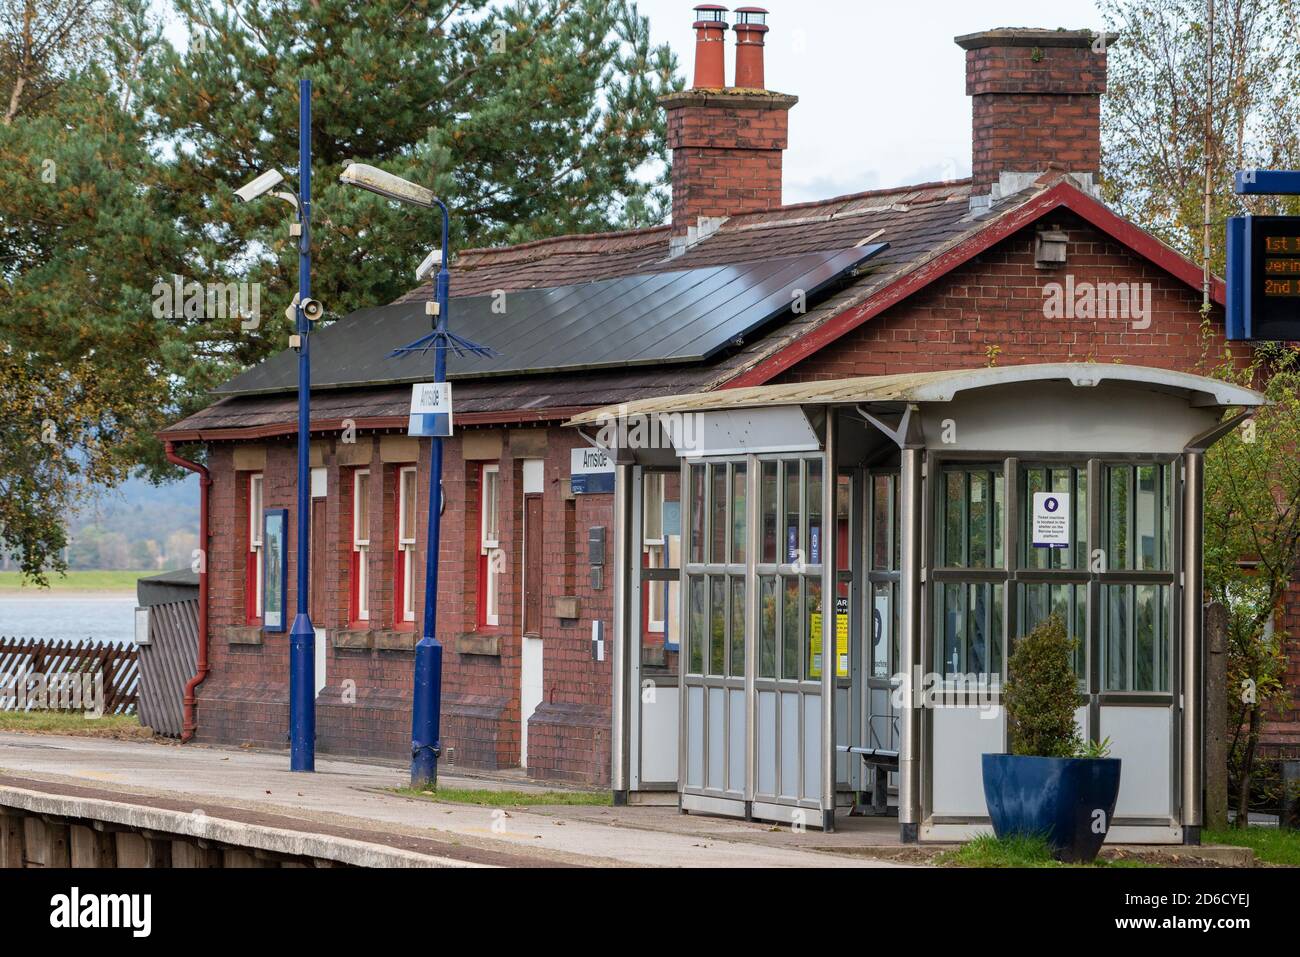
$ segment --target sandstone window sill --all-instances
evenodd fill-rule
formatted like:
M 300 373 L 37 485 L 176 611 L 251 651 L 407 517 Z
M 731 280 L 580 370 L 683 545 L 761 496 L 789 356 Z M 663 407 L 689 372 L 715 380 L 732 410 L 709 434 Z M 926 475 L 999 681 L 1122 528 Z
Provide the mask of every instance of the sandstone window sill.
M 263 644 L 263 632 L 260 626 L 253 625 L 249 626 L 230 627 L 225 629 L 224 636 L 229 645 L 259 646 Z
M 379 630 L 371 633 L 373 640 L 373 646 L 376 650 L 387 651 L 413 651 L 418 640 L 419 640 L 414 630 Z
M 375 646 L 374 632 L 369 629 L 330 629 L 329 634 L 332 645 L 335 649 L 369 650 Z
M 456 636 L 455 650 L 458 654 L 491 657 L 501 657 L 501 650 L 502 636 L 498 634 L 468 633 Z

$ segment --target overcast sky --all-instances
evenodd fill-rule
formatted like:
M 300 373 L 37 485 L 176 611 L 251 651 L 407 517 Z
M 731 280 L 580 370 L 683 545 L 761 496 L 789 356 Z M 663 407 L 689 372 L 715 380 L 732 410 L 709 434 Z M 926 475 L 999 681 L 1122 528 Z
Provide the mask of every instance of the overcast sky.
M 800 97 L 790 116 L 790 146 L 785 157 L 785 202 L 795 203 L 865 190 L 970 175 L 970 102 L 965 93 L 964 52 L 952 42 L 956 36 L 998 27 L 1100 29 L 1104 24 L 1092 0 L 747 0 L 717 0 L 733 9 L 756 2 L 770 11 L 766 58 L 767 87 Z M 693 0 L 637 0 L 642 13 L 649 17 L 654 40 L 672 44 L 689 85 L 694 63 Z M 734 39 L 729 33 L 727 79 L 733 79 Z
M 952 42 L 956 36 L 1002 26 L 1099 30 L 1104 24 L 1092 0 L 789 0 L 757 0 L 770 11 L 766 61 L 767 87 L 801 98 L 791 113 L 790 146 L 785 159 L 785 202 L 796 203 L 871 189 L 970 175 L 970 105 L 964 88 L 964 52 Z M 642 13 L 649 16 L 654 42 L 672 44 L 689 85 L 694 65 L 693 10 L 696 0 L 637 0 Z M 173 42 L 185 43 L 185 31 L 173 18 L 166 33 Z M 734 37 L 729 33 L 727 77 L 731 82 L 734 66 Z M 723 0 L 732 10 L 756 0 Z

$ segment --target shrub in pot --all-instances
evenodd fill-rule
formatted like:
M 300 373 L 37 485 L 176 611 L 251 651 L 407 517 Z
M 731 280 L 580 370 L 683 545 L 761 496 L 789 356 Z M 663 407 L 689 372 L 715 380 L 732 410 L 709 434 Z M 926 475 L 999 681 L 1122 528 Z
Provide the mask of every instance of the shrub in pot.
M 1054 614 L 1018 641 L 1008 662 L 1008 679 L 1003 696 L 1007 717 L 1011 754 L 983 754 L 983 784 L 990 817 L 997 836 L 1032 835 L 1045 838 L 1059 861 L 1088 862 L 1096 857 L 1108 831 L 1118 795 L 1121 761 L 1107 757 L 1108 742 L 1083 743 L 1074 720 L 1079 701 L 1078 683 L 1070 662 L 1078 642 L 1069 639 L 1063 621 Z

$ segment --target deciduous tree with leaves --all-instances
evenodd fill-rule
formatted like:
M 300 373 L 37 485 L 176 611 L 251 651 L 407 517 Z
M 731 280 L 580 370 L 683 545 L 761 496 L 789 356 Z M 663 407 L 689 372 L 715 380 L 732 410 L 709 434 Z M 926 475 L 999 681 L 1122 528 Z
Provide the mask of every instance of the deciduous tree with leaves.
M 105 45 L 92 45 L 76 29 L 28 28 L 28 5 L 8 4 L 4 37 L 74 37 L 81 66 L 71 70 L 72 48 L 50 53 L 42 40 L 18 52 L 22 73 L 6 77 L 13 83 L 6 101 L 13 111 L 0 126 L 0 549 L 17 556 L 23 572 L 39 581 L 47 570 L 62 571 L 65 516 L 91 488 L 121 481 L 140 460 L 143 445 L 174 402 L 167 348 L 182 330 L 154 318 L 148 294 L 155 276 L 181 268 L 186 248 L 175 225 L 161 210 L 159 188 L 149 182 L 154 164 L 137 118 L 123 106 L 113 57 Z M 75 19 L 90 4 L 39 4 L 43 24 L 60 12 Z
M 1106 200 L 1120 212 L 1199 262 L 1202 256 L 1207 161 L 1210 169 L 1212 269 L 1221 275 L 1224 264 L 1224 220 L 1239 213 L 1300 212 L 1295 198 L 1234 196 L 1233 173 L 1246 168 L 1300 168 L 1300 48 L 1300 3 L 1295 0 L 1100 0 L 1108 31 L 1108 93 L 1103 99 L 1103 189 Z
M 1214 358 L 1214 376 L 1240 385 L 1263 389 L 1270 402 L 1214 446 L 1206 455 L 1204 571 L 1206 591 L 1228 611 L 1228 679 L 1229 761 L 1238 782 L 1235 798 L 1238 825 L 1246 823 L 1261 734 L 1269 713 L 1282 707 L 1287 699 L 1283 617 L 1285 600 L 1300 557 L 1300 377 L 1300 350 L 1276 344 L 1257 344 L 1248 363 L 1240 362 L 1230 348 Z

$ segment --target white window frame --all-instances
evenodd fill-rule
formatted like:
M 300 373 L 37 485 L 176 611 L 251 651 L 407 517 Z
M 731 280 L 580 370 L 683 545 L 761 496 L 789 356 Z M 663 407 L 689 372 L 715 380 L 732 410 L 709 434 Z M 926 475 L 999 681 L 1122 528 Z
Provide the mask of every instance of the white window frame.
M 418 525 L 418 490 L 415 477 L 417 470 L 414 466 L 399 469 L 398 486 L 398 546 L 403 555 L 400 572 L 402 576 L 403 588 L 403 600 L 402 619 L 406 622 L 415 622 L 415 597 L 414 593 L 416 538 L 416 528 L 407 528 L 407 475 L 411 476 L 409 496 L 413 499 L 410 504 L 411 524 Z
M 255 557 L 254 588 L 254 618 L 262 619 L 264 611 L 263 601 L 264 557 L 263 525 L 264 473 L 254 473 L 249 476 L 249 550 Z
M 369 495 L 370 469 L 357 469 L 353 476 L 353 550 L 357 556 L 356 564 L 357 572 L 357 616 L 359 621 L 369 621 L 370 615 L 368 595 L 370 582 L 369 571 L 370 528 L 371 520 L 368 497 Z M 365 508 L 365 528 L 362 528 L 361 515 L 363 504 Z
M 496 566 L 495 554 L 499 549 L 500 503 L 500 466 L 496 464 L 483 465 L 481 478 L 480 509 L 480 541 L 481 555 L 486 556 L 485 566 L 485 580 L 484 621 L 487 626 L 500 626 L 500 573 Z M 496 527 L 489 530 L 489 504 Z M 491 492 L 489 497 L 489 476 L 493 477 L 490 484 Z
M 647 557 L 646 567 L 650 569 L 666 568 L 667 544 L 663 529 L 663 511 L 666 485 L 664 473 L 646 472 L 643 479 L 642 525 L 642 551 Z M 649 590 L 646 614 L 646 628 L 651 634 L 663 634 L 666 629 L 667 605 L 668 601 L 666 584 L 659 582 L 645 582 Z

